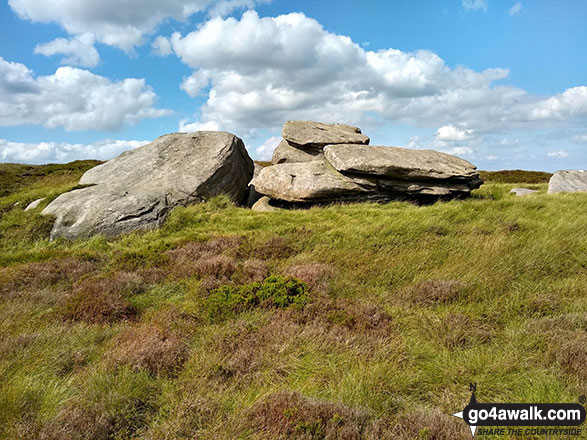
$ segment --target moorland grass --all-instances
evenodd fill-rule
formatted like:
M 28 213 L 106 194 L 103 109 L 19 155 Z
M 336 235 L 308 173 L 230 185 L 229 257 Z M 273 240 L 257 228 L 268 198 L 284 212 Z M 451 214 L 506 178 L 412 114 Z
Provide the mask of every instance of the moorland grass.
M 52 197 L 75 186 L 79 173 L 70 178 L 24 183 L 0 199 L 0 383 L 0 439 L 266 439 L 270 438 L 419 439 L 471 438 L 464 424 L 448 415 L 462 409 L 469 399 L 468 382 L 478 383 L 478 399 L 483 402 L 575 402 L 586 390 L 587 262 L 587 194 L 546 194 L 546 184 L 534 184 L 540 193 L 521 198 L 507 193 L 515 184 L 488 183 L 467 200 L 421 206 L 405 203 L 340 205 L 302 210 L 259 213 L 234 206 L 223 196 L 201 205 L 175 209 L 162 229 L 110 239 L 47 240 L 49 222 L 38 209 L 24 213 L 23 206 L 31 197 Z M 302 287 L 303 307 L 235 307 L 232 300 L 262 291 L 266 277 Z

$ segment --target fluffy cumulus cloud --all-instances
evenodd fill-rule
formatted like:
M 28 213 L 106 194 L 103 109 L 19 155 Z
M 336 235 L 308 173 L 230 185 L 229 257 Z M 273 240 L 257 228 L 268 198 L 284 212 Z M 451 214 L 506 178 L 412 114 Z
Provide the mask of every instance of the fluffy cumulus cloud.
M 463 67 L 449 68 L 440 57 L 428 50 L 408 53 L 397 50 L 367 51 L 348 37 L 327 32 L 318 22 L 299 13 L 261 18 L 253 11 L 247 11 L 240 20 L 233 18 L 214 18 L 187 35 L 175 33 L 167 39 L 157 38 L 155 49 L 163 53 L 173 52 L 194 69 L 193 74 L 185 79 L 181 87 L 191 96 L 207 95 L 207 102 L 202 108 L 199 123 L 213 122 L 228 129 L 276 128 L 286 119 L 314 119 L 355 123 L 363 121 L 368 113 L 376 113 L 385 118 L 402 122 L 421 123 L 443 120 L 448 124 L 470 112 L 472 107 L 485 108 L 488 113 L 495 106 L 524 94 L 521 90 L 504 87 L 493 87 L 492 83 L 507 76 L 506 69 L 488 69 L 479 73 Z
M 263 160 L 267 161 L 271 160 L 274 151 L 277 146 L 281 141 L 281 137 L 273 136 L 266 140 L 263 144 L 256 148 L 255 152 L 258 160 Z
M 181 88 L 192 97 L 203 96 L 207 99 L 193 121 L 182 120 L 180 129 L 225 129 L 255 139 L 268 130 L 274 134 L 287 119 L 309 119 L 356 124 L 369 131 L 386 124 L 406 124 L 418 127 L 435 128 L 435 135 L 422 139 L 418 147 L 431 147 L 470 156 L 485 142 L 496 140 L 487 136 L 519 129 L 539 129 L 587 116 L 587 87 L 574 87 L 552 97 L 536 97 L 521 89 L 499 83 L 509 75 L 508 69 L 494 68 L 478 71 L 459 66 L 450 68 L 437 54 L 425 50 L 406 52 L 394 49 L 371 51 L 352 41 L 349 37 L 328 32 L 315 20 L 298 13 L 272 17 L 261 17 L 254 11 L 247 11 L 240 19 L 215 17 L 187 34 L 175 33 L 167 37 L 158 37 L 153 50 L 163 55 L 175 54 L 194 71 L 184 79 Z M 264 149 L 257 154 L 266 156 Z
M 473 130 L 460 129 L 451 124 L 440 127 L 437 131 L 436 139 L 443 141 L 463 141 L 468 139 L 473 135 Z
M 116 82 L 82 69 L 70 67 L 61 67 L 52 75 L 36 77 L 25 65 L 7 61 L 0 57 L 0 126 L 10 126 L 30 124 L 36 124 L 51 128 L 62 127 L 69 131 L 78 130 L 117 130 L 126 125 L 134 124 L 145 118 L 154 118 L 166 115 L 169 111 L 155 107 L 157 96 L 143 79 L 126 79 Z
M 100 59 L 99 53 L 94 46 L 94 37 L 90 34 L 83 34 L 73 39 L 58 38 L 50 42 L 37 45 L 33 53 L 47 56 L 58 55 L 65 55 L 61 60 L 61 64 L 84 67 L 94 67 L 99 63 Z
M 147 141 L 125 140 L 105 140 L 91 144 L 76 144 L 49 142 L 35 143 L 10 142 L 4 139 L 0 139 L 0 162 L 30 163 L 67 162 L 81 158 L 89 158 L 103 160 L 108 160 L 127 150 L 136 148 L 147 143 Z
M 166 19 L 184 20 L 194 13 L 207 10 L 212 14 L 226 14 L 237 8 L 249 8 L 268 0 L 104 0 L 8 0 L 10 7 L 22 18 L 37 22 L 56 23 L 60 25 L 69 33 L 73 35 L 91 34 L 97 41 L 129 51 L 143 43 L 144 35 L 151 33 Z

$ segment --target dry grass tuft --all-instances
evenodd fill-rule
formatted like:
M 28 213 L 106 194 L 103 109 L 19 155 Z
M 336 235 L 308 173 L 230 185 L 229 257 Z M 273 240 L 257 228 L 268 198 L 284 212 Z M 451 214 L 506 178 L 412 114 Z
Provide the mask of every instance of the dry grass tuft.
M 108 413 L 105 407 L 100 408 L 94 405 L 72 406 L 67 407 L 59 413 L 57 417 L 42 428 L 38 440 L 108 440 L 114 437 L 117 430 L 116 419 L 114 415 Z
M 338 332 L 346 330 L 356 334 L 368 336 L 372 338 L 382 338 L 390 336 L 395 331 L 395 326 L 390 315 L 379 306 L 372 304 L 358 304 L 349 300 L 343 299 L 332 299 L 324 295 L 320 295 L 307 305 L 305 309 L 301 312 L 291 311 L 292 317 L 296 322 L 311 325 L 321 326 L 334 329 Z
M 305 264 L 290 266 L 284 272 L 285 274 L 299 279 L 305 282 L 309 286 L 312 291 L 326 293 L 328 290 L 328 282 L 335 272 L 333 268 L 330 264 L 314 262 Z
M 296 392 L 283 391 L 271 394 L 253 406 L 246 416 L 245 425 L 261 438 L 282 439 L 332 439 L 351 440 L 389 438 L 381 424 L 374 420 L 364 411 L 336 403 L 308 398 Z
M 173 375 L 181 368 L 188 356 L 188 346 L 186 342 L 186 335 L 174 326 L 181 317 L 177 310 L 171 309 L 154 315 L 148 322 L 142 323 L 127 329 L 115 339 L 113 347 L 105 356 L 113 366 L 129 365 L 135 371 L 145 370 L 154 375 L 166 374 Z
M 223 253 L 234 253 L 239 245 L 242 241 L 242 237 L 225 237 L 203 242 L 192 242 L 187 244 L 180 248 L 168 251 L 167 253 L 172 263 L 172 271 L 176 277 L 183 278 L 192 276 L 209 277 L 226 280 L 230 278 L 234 273 L 236 269 L 236 264 L 233 257 Z
M 551 345 L 551 355 L 568 373 L 583 380 L 587 380 L 587 371 L 586 367 L 587 357 L 587 334 L 583 332 L 578 332 L 568 335 L 568 338 L 561 338 Z
M 404 297 L 413 304 L 426 305 L 435 305 L 441 303 L 449 303 L 458 300 L 466 286 L 463 282 L 452 280 L 429 280 L 417 284 L 406 290 Z
M 437 409 L 428 409 L 405 413 L 399 418 L 392 431 L 392 438 L 396 440 L 415 440 L 419 439 L 434 440 L 470 440 L 471 434 L 466 424 L 452 416 L 444 413 Z
M 69 321 L 82 321 L 96 324 L 109 323 L 133 318 L 137 312 L 128 300 L 128 296 L 143 292 L 146 287 L 144 280 L 137 273 L 117 272 L 108 277 L 86 278 L 75 285 L 71 294 L 65 296 L 60 312 L 63 319 Z
M 68 258 L 67 259 L 53 260 L 45 262 L 29 263 L 19 266 L 0 269 L 0 296 L 15 296 L 17 292 L 29 289 L 40 289 L 50 287 L 61 282 L 71 282 L 80 278 L 92 272 L 96 269 L 96 263 Z
M 430 336 L 438 339 L 446 348 L 451 349 L 464 348 L 488 342 L 494 335 L 493 329 L 486 324 L 478 320 L 475 320 L 466 315 L 460 314 L 449 314 L 439 319 L 441 320 L 437 323 L 427 327 L 431 332 Z
M 254 259 L 249 259 L 244 262 L 242 270 L 242 279 L 238 281 L 242 284 L 245 284 L 253 282 L 261 282 L 269 276 L 269 270 L 266 263 L 262 260 L 252 258 Z
M 287 258 L 295 254 L 295 250 L 288 239 L 280 236 L 273 236 L 253 248 L 253 256 L 263 260 Z

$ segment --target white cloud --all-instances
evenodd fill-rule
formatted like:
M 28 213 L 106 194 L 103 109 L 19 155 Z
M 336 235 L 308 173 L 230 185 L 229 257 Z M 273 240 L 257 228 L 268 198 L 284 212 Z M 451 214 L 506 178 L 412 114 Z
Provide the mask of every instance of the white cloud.
M 12 126 L 30 124 L 39 124 L 49 128 L 62 127 L 69 131 L 80 130 L 117 130 L 128 124 L 134 124 L 145 118 L 154 118 L 170 114 L 168 110 L 159 109 L 155 107 L 157 96 L 144 80 L 131 78 L 116 82 L 82 69 L 70 67 L 61 67 L 52 75 L 35 77 L 25 65 L 7 61 L 0 57 L 0 101 L 3 105 L 0 109 L 0 126 Z
M 587 143 L 587 134 L 582 134 L 584 135 L 577 135 L 573 136 L 572 140 L 578 143 Z
M 489 161 L 495 161 L 499 159 L 499 157 L 494 155 L 489 155 L 488 157 L 487 155 L 485 159 Z
M 62 64 L 84 67 L 94 67 L 99 63 L 100 59 L 98 52 L 93 45 L 94 43 L 94 37 L 90 34 L 83 34 L 72 39 L 58 38 L 48 43 L 40 44 L 35 47 L 34 53 L 49 56 L 60 54 L 66 55 L 60 62 Z
M 436 54 L 425 50 L 408 53 L 393 49 L 377 51 L 367 51 L 348 37 L 327 32 L 318 22 L 299 13 L 261 18 L 253 11 L 248 11 L 240 18 L 214 18 L 185 36 L 175 32 L 168 40 L 175 54 L 196 71 L 181 84 L 190 97 L 207 93 L 208 98 L 200 113 L 198 123 L 215 122 L 235 132 L 246 130 L 277 129 L 288 119 L 315 119 L 331 122 L 361 123 L 369 113 L 378 113 L 383 119 L 420 125 L 452 123 L 456 120 L 471 120 L 473 115 L 481 114 L 484 121 L 490 120 L 497 124 L 510 119 L 508 114 L 499 114 L 498 109 L 505 108 L 514 100 L 525 94 L 523 90 L 502 86 L 493 86 L 493 82 L 509 75 L 506 69 L 489 69 L 479 72 L 462 67 L 451 69 Z
M 469 10 L 480 10 L 487 11 L 488 7 L 488 0 L 462 0 L 462 7 Z
M 103 0 L 8 0 L 8 4 L 20 17 L 34 22 L 55 23 L 60 24 L 70 35 L 92 34 L 96 40 L 109 45 L 118 47 L 128 52 L 143 43 L 144 36 L 155 31 L 158 26 L 167 19 L 184 20 L 194 13 L 207 10 L 213 15 L 225 15 L 237 8 L 249 8 L 258 3 L 266 2 L 266 0 Z
M 181 132 L 189 132 L 187 133 L 198 131 L 216 131 L 223 130 L 222 126 L 218 122 L 214 121 L 209 121 L 201 123 L 199 122 L 195 122 L 189 123 L 185 120 L 181 120 L 179 123 L 179 127 L 178 131 Z
M 269 138 L 260 146 L 256 148 L 256 156 L 258 160 L 264 160 L 266 161 L 271 160 L 273 153 L 275 149 L 282 139 L 283 138 L 275 136 Z
M 508 13 L 511 17 L 512 16 L 518 13 L 522 10 L 522 3 L 520 2 L 516 2 L 509 11 Z
M 142 146 L 150 141 L 124 140 L 105 140 L 92 144 L 76 144 L 49 142 L 33 143 L 11 142 L 4 139 L 0 139 L 0 162 L 33 163 L 45 163 L 52 162 L 63 163 L 79 159 L 86 159 L 90 158 L 94 159 L 105 160 L 111 159 L 124 151 Z
M 261 18 L 255 11 L 247 11 L 240 19 L 215 17 L 187 34 L 175 33 L 157 43 L 164 47 L 168 46 L 184 63 L 194 69 L 192 75 L 185 78 L 181 86 L 190 96 L 207 96 L 206 101 L 192 121 L 182 121 L 180 128 L 198 129 L 219 127 L 249 139 L 251 145 L 259 145 L 266 137 L 266 132 L 277 133 L 284 121 L 292 119 L 309 119 L 358 125 L 366 131 L 373 131 L 386 124 L 406 124 L 418 127 L 440 127 L 435 136 L 425 139 L 425 146 L 468 155 L 483 147 L 485 141 L 499 142 L 499 138 L 488 138 L 487 134 L 497 134 L 515 130 L 538 130 L 548 126 L 563 126 L 575 119 L 587 116 L 587 87 L 575 87 L 553 97 L 536 97 L 522 89 L 495 83 L 508 76 L 508 70 L 497 68 L 476 71 L 460 66 L 451 68 L 436 54 L 425 50 L 406 52 L 394 49 L 371 51 L 352 41 L 349 37 L 328 32 L 317 21 L 299 13 Z
M 559 150 L 555 151 L 549 152 L 547 154 L 548 157 L 559 158 L 566 158 L 570 155 L 569 154 L 567 151 L 563 150 Z
M 556 120 L 562 120 L 570 117 L 587 116 L 587 86 L 578 86 L 580 87 L 569 88 L 562 93 L 547 99 L 542 100 L 536 103 L 530 112 L 530 118 L 534 120 L 543 120 L 547 119 Z
M 436 136 L 438 140 L 447 141 L 463 141 L 469 139 L 473 133 L 473 130 L 460 129 L 451 124 L 438 128 Z

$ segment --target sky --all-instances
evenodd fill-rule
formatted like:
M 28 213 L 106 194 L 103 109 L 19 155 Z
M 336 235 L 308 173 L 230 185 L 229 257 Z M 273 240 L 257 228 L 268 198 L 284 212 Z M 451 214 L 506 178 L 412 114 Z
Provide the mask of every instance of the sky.
M 299 0 L 0 0 L 0 162 L 37 163 L 66 162 L 78 159 L 109 159 L 128 149 L 138 147 L 164 134 L 177 131 L 224 130 L 241 137 L 253 159 L 269 160 L 286 120 L 310 120 L 357 125 L 371 138 L 371 144 L 435 149 L 462 157 L 485 170 L 514 169 L 545 170 L 587 168 L 587 0 L 385 0 Z

